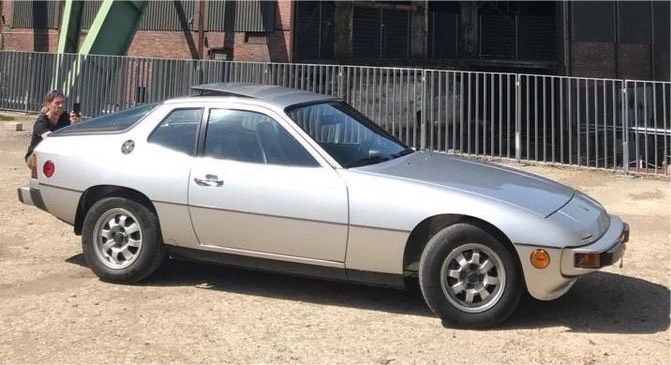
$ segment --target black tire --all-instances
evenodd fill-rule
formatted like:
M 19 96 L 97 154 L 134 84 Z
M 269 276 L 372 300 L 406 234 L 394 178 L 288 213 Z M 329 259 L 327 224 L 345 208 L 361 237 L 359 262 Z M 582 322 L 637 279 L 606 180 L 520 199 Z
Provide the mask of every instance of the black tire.
M 82 236 L 82 247 L 87 263 L 97 276 L 104 281 L 129 284 L 137 282 L 151 275 L 161 264 L 166 255 L 166 251 L 161 239 L 158 219 L 154 213 L 143 205 L 129 199 L 118 197 L 110 197 L 98 201 L 89 209 L 83 223 Z M 103 233 L 102 229 L 120 237 L 118 243 L 112 238 L 96 237 Z M 123 221 L 123 225 L 117 220 L 117 226 L 113 226 L 109 223 L 120 217 Z M 140 242 L 139 247 L 131 247 L 129 240 Z M 115 254 L 111 250 L 125 247 L 124 252 Z M 117 247 L 104 248 L 108 242 Z M 125 261 L 120 264 L 115 263 L 120 259 Z M 126 254 L 133 258 L 127 259 Z
M 440 317 L 446 326 L 476 328 L 494 327 L 510 317 L 518 305 L 523 289 L 523 281 L 517 259 L 509 249 L 492 235 L 477 226 L 465 223 L 458 223 L 442 229 L 429 240 L 422 254 L 419 269 L 419 282 L 423 297 L 430 309 Z M 487 260 L 495 266 L 487 270 Z M 441 281 L 442 272 L 447 273 Z M 472 294 L 478 290 L 483 294 Z M 498 284 L 490 284 L 496 280 Z M 470 291 L 470 299 L 466 296 Z M 476 265 L 475 260 L 481 263 Z

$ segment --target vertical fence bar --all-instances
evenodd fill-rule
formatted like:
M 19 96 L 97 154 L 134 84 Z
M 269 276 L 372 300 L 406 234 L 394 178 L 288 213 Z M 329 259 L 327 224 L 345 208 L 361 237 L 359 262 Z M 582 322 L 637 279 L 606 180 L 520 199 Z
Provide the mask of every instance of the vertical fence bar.
M 658 168 L 660 167 L 658 161 L 658 130 L 659 130 L 657 122 L 657 111 L 656 104 L 657 106 L 656 93 L 656 85 L 651 83 L 652 89 L 652 94 L 653 120 L 652 119 L 653 124 L 654 138 L 653 140 L 654 144 L 654 163 L 655 173 L 658 173 Z
M 551 102 L 551 149 L 552 147 L 551 156 L 551 162 L 557 162 L 555 154 L 556 150 L 555 143 L 556 145 L 555 132 L 555 93 L 555 77 L 551 77 L 550 80 L 551 94 L 550 98 Z
M 667 123 L 667 109 L 671 109 L 671 103 L 667 97 L 666 90 L 667 86 L 671 86 L 671 84 L 668 85 L 662 84 L 662 89 L 663 111 L 663 115 L 662 119 L 664 124 L 663 127 L 665 132 L 663 156 L 664 160 L 667 164 L 666 169 L 667 170 L 662 172 L 669 175 L 669 169 L 671 166 L 671 161 L 668 160 L 671 159 L 671 153 L 669 150 L 668 141 L 671 140 L 671 132 L 670 127 Z
M 472 90 L 471 83 L 472 73 L 468 72 L 467 92 L 466 96 L 467 112 L 467 117 L 466 121 L 467 125 L 467 132 L 466 136 L 467 140 L 467 153 L 472 153 L 471 146 L 471 127 L 472 123 L 471 114 L 471 101 L 470 99 L 472 94 Z
M 534 113 L 534 157 L 533 159 L 537 161 L 539 160 L 538 145 L 539 144 L 538 139 L 539 118 L 538 111 L 538 80 L 539 76 L 533 76 L 534 82 L 534 109 L 533 107 Z M 527 158 L 531 159 L 528 155 Z M 527 152 L 530 154 L 530 151 Z
M 475 140 L 475 153 L 478 154 L 480 153 L 479 148 L 479 112 L 480 108 L 479 95 L 479 78 L 480 74 L 475 72 L 475 106 L 474 104 L 475 110 L 475 120 L 474 122 L 475 126 L 474 130 L 475 135 L 471 138 Z
M 603 115 L 602 124 L 603 133 L 602 137 L 603 145 L 603 167 L 606 168 L 608 167 L 608 152 L 607 145 L 608 147 L 607 138 L 607 126 L 606 124 L 608 119 L 607 112 L 607 101 L 606 80 L 602 81 L 603 109 L 602 111 Z M 613 145 L 615 142 L 613 140 Z
M 543 90 L 542 95 L 542 106 L 543 106 L 541 111 L 542 115 L 542 133 L 541 137 L 543 138 L 543 142 L 541 147 L 543 152 L 543 161 L 547 161 L 547 157 L 546 138 L 547 125 L 546 127 L 547 120 L 546 116 L 547 112 L 546 97 L 546 81 L 547 77 L 543 75 L 542 80 L 542 86 Z
M 568 109 L 567 107 L 568 118 L 567 122 L 568 128 L 568 135 L 569 139 L 568 144 L 568 152 L 567 150 L 569 164 L 573 164 L 573 125 L 572 120 L 573 118 L 572 98 L 573 81 L 576 81 L 575 84 L 577 85 L 577 80 L 568 79 L 568 83 L 567 87 L 568 93 L 567 100 L 568 98 Z
M 529 97 L 530 87 L 530 76 L 525 76 L 526 85 L 525 92 L 526 96 L 525 97 L 525 103 L 524 103 L 526 111 L 525 114 L 526 134 L 525 132 L 526 148 L 525 146 L 526 155 L 529 156 L 530 154 L 530 132 L 529 134 L 530 126 L 530 118 L 529 105 L 530 101 Z
M 640 171 L 640 143 L 639 128 L 639 124 L 638 109 L 639 111 L 638 102 L 638 82 L 633 82 L 634 102 L 634 130 L 635 150 L 635 154 L 634 159 L 636 163 L 636 171 Z
M 427 81 L 429 90 L 428 108 L 427 112 L 429 125 L 427 129 L 429 134 L 428 138 L 429 148 L 431 149 L 435 149 L 435 145 L 434 136 L 435 133 L 434 128 L 435 121 L 434 110 L 434 97 L 435 93 L 434 80 L 434 72 L 432 71 L 427 72 L 429 77 Z
M 559 134 L 560 156 L 560 163 L 564 164 L 564 112 L 565 108 L 564 103 L 564 88 L 565 80 L 569 79 L 560 78 L 559 81 Z
M 624 123 L 622 131 L 623 137 L 623 172 L 628 175 L 629 172 L 629 132 L 628 134 L 629 126 L 629 111 L 627 90 L 628 88 L 628 82 L 624 81 L 622 85 L 621 100 L 621 112 L 623 116 Z
M 450 129 L 451 123 L 449 116 L 449 102 L 450 88 L 451 84 L 449 82 L 449 72 L 444 72 L 440 75 L 445 77 L 445 92 L 444 96 L 445 108 L 444 106 L 445 114 L 444 120 L 445 122 L 444 136 L 445 146 L 445 151 L 446 153 L 449 149 L 450 133 Z
M 425 109 L 426 105 L 426 89 L 427 71 L 423 69 L 422 74 L 422 92 L 421 96 L 422 100 L 422 107 L 420 111 L 421 115 L 420 134 L 420 149 L 422 150 L 426 149 L 426 135 L 427 131 L 426 124 L 426 114 L 427 114 Z
M 432 71 L 433 74 L 432 77 L 433 82 L 436 83 L 436 93 L 433 97 L 436 106 L 434 110 L 435 118 L 434 118 L 436 126 L 436 135 L 435 137 L 437 146 L 434 149 L 441 152 L 447 151 L 443 144 L 444 129 L 446 126 L 443 116 L 444 105 L 442 104 L 443 98 L 443 71 Z
M 647 91 L 647 87 L 646 83 L 643 83 L 643 114 L 642 121 L 643 126 L 640 130 L 643 134 L 644 149 L 644 153 L 645 159 L 641 163 L 641 169 L 645 168 L 644 172 L 648 172 L 648 160 L 649 162 L 648 153 L 648 120 Z
M 518 76 L 516 74 L 513 88 L 514 92 L 511 92 L 510 87 L 510 79 L 513 77 L 506 77 L 506 140 L 506 157 L 510 157 L 510 113 L 518 113 L 517 106 L 517 78 Z M 513 97 L 513 102 L 515 104 L 514 108 L 510 102 L 510 98 L 511 94 Z M 517 144 L 517 135 L 513 140 L 513 145 Z
M 598 113 L 599 109 L 599 98 L 598 91 L 599 87 L 596 80 L 594 80 L 594 166 L 599 168 L 599 117 Z
M 490 122 L 489 120 L 490 128 L 490 156 L 494 156 L 495 152 L 494 136 L 495 122 L 495 113 L 496 111 L 494 105 L 495 101 L 494 97 L 495 83 L 495 75 L 491 73 L 490 78 Z
M 586 157 L 586 166 L 590 165 L 590 124 L 590 112 L 589 95 L 590 97 L 589 88 L 589 80 L 585 80 L 585 102 L 584 100 L 585 106 L 585 133 Z
M 520 89 L 521 85 L 521 75 L 515 75 L 515 159 L 519 162 L 521 159 L 522 154 L 521 147 L 521 93 Z M 527 119 L 528 117 L 528 96 L 527 98 Z M 527 93 L 528 91 L 528 77 L 527 79 Z M 527 121 L 528 124 L 528 118 Z M 527 146 L 528 149 L 528 143 Z
M 577 109 L 576 122 L 576 138 L 577 152 L 577 156 L 576 160 L 578 165 L 582 165 L 581 155 L 582 147 L 582 143 L 581 145 L 582 140 L 581 136 L 582 130 L 581 120 L 582 120 L 581 116 L 582 110 L 581 106 L 587 106 L 586 102 L 581 102 L 580 95 L 581 95 L 580 90 L 580 79 L 577 79 L 576 96 L 576 105 Z M 586 86 L 585 88 L 585 93 L 582 94 L 586 96 Z M 584 80 L 585 84 L 586 85 L 586 80 Z
M 456 101 L 457 94 L 456 96 L 457 85 L 456 72 L 451 72 L 452 76 L 453 86 L 451 96 L 452 94 L 452 149 L 456 151 L 457 137 L 457 132 L 456 128 L 457 124 L 456 122 L 457 118 L 456 108 L 457 100 Z
M 611 119 L 613 128 L 613 168 L 617 170 L 617 127 L 614 120 L 618 119 L 617 117 L 616 111 L 615 109 L 617 105 L 617 98 L 619 90 L 615 90 L 615 82 L 611 82 L 611 103 L 613 104 L 611 109 L 612 115 Z M 624 126 L 624 114 L 621 114 L 622 122 L 622 126 Z M 621 140 L 624 142 L 624 139 Z

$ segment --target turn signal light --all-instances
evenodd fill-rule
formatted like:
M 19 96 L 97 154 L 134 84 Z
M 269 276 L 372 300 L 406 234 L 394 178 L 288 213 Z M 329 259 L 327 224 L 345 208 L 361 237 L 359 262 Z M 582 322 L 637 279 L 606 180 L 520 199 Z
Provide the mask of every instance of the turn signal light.
M 531 253 L 530 258 L 531 264 L 538 269 L 543 269 L 547 268 L 550 263 L 550 256 L 548 252 L 543 249 L 536 249 Z
M 597 269 L 601 267 L 600 253 L 576 253 L 574 256 L 574 266 L 578 268 L 586 268 Z
M 55 164 L 50 160 L 49 160 L 45 162 L 43 166 L 43 172 L 46 177 L 50 177 L 54 174 L 55 170 Z

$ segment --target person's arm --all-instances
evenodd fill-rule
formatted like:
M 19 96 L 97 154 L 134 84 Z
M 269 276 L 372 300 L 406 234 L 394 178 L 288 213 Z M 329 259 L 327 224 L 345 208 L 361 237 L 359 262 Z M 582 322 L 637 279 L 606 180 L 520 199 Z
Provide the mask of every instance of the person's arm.
M 39 136 L 43 139 L 47 137 L 51 132 L 51 131 L 48 127 L 47 123 L 49 122 L 44 119 L 40 118 L 34 123 L 33 133 Z

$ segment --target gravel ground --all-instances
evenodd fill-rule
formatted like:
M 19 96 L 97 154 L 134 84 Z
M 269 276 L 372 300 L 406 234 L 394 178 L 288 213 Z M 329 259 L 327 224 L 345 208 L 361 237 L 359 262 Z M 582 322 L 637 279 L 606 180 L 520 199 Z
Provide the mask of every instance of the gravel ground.
M 138 285 L 127 286 L 101 283 L 84 264 L 79 238 L 72 233 L 72 228 L 43 211 L 18 203 L 16 188 L 27 181 L 28 172 L 22 161 L 30 133 L 0 129 L 0 364 L 243 363 L 360 364 L 477 364 L 492 363 L 575 364 L 670 363 L 669 299 L 671 198 L 669 181 L 619 176 L 608 172 L 516 165 L 512 166 L 549 177 L 580 189 L 602 202 L 610 212 L 620 215 L 632 226 L 631 239 L 622 268 L 615 266 L 580 279 L 567 295 L 551 303 L 525 299 L 510 321 L 498 329 L 482 331 L 458 330 L 443 327 L 427 308 L 417 290 L 404 291 L 352 285 L 181 262 L 168 262 L 150 279 Z

